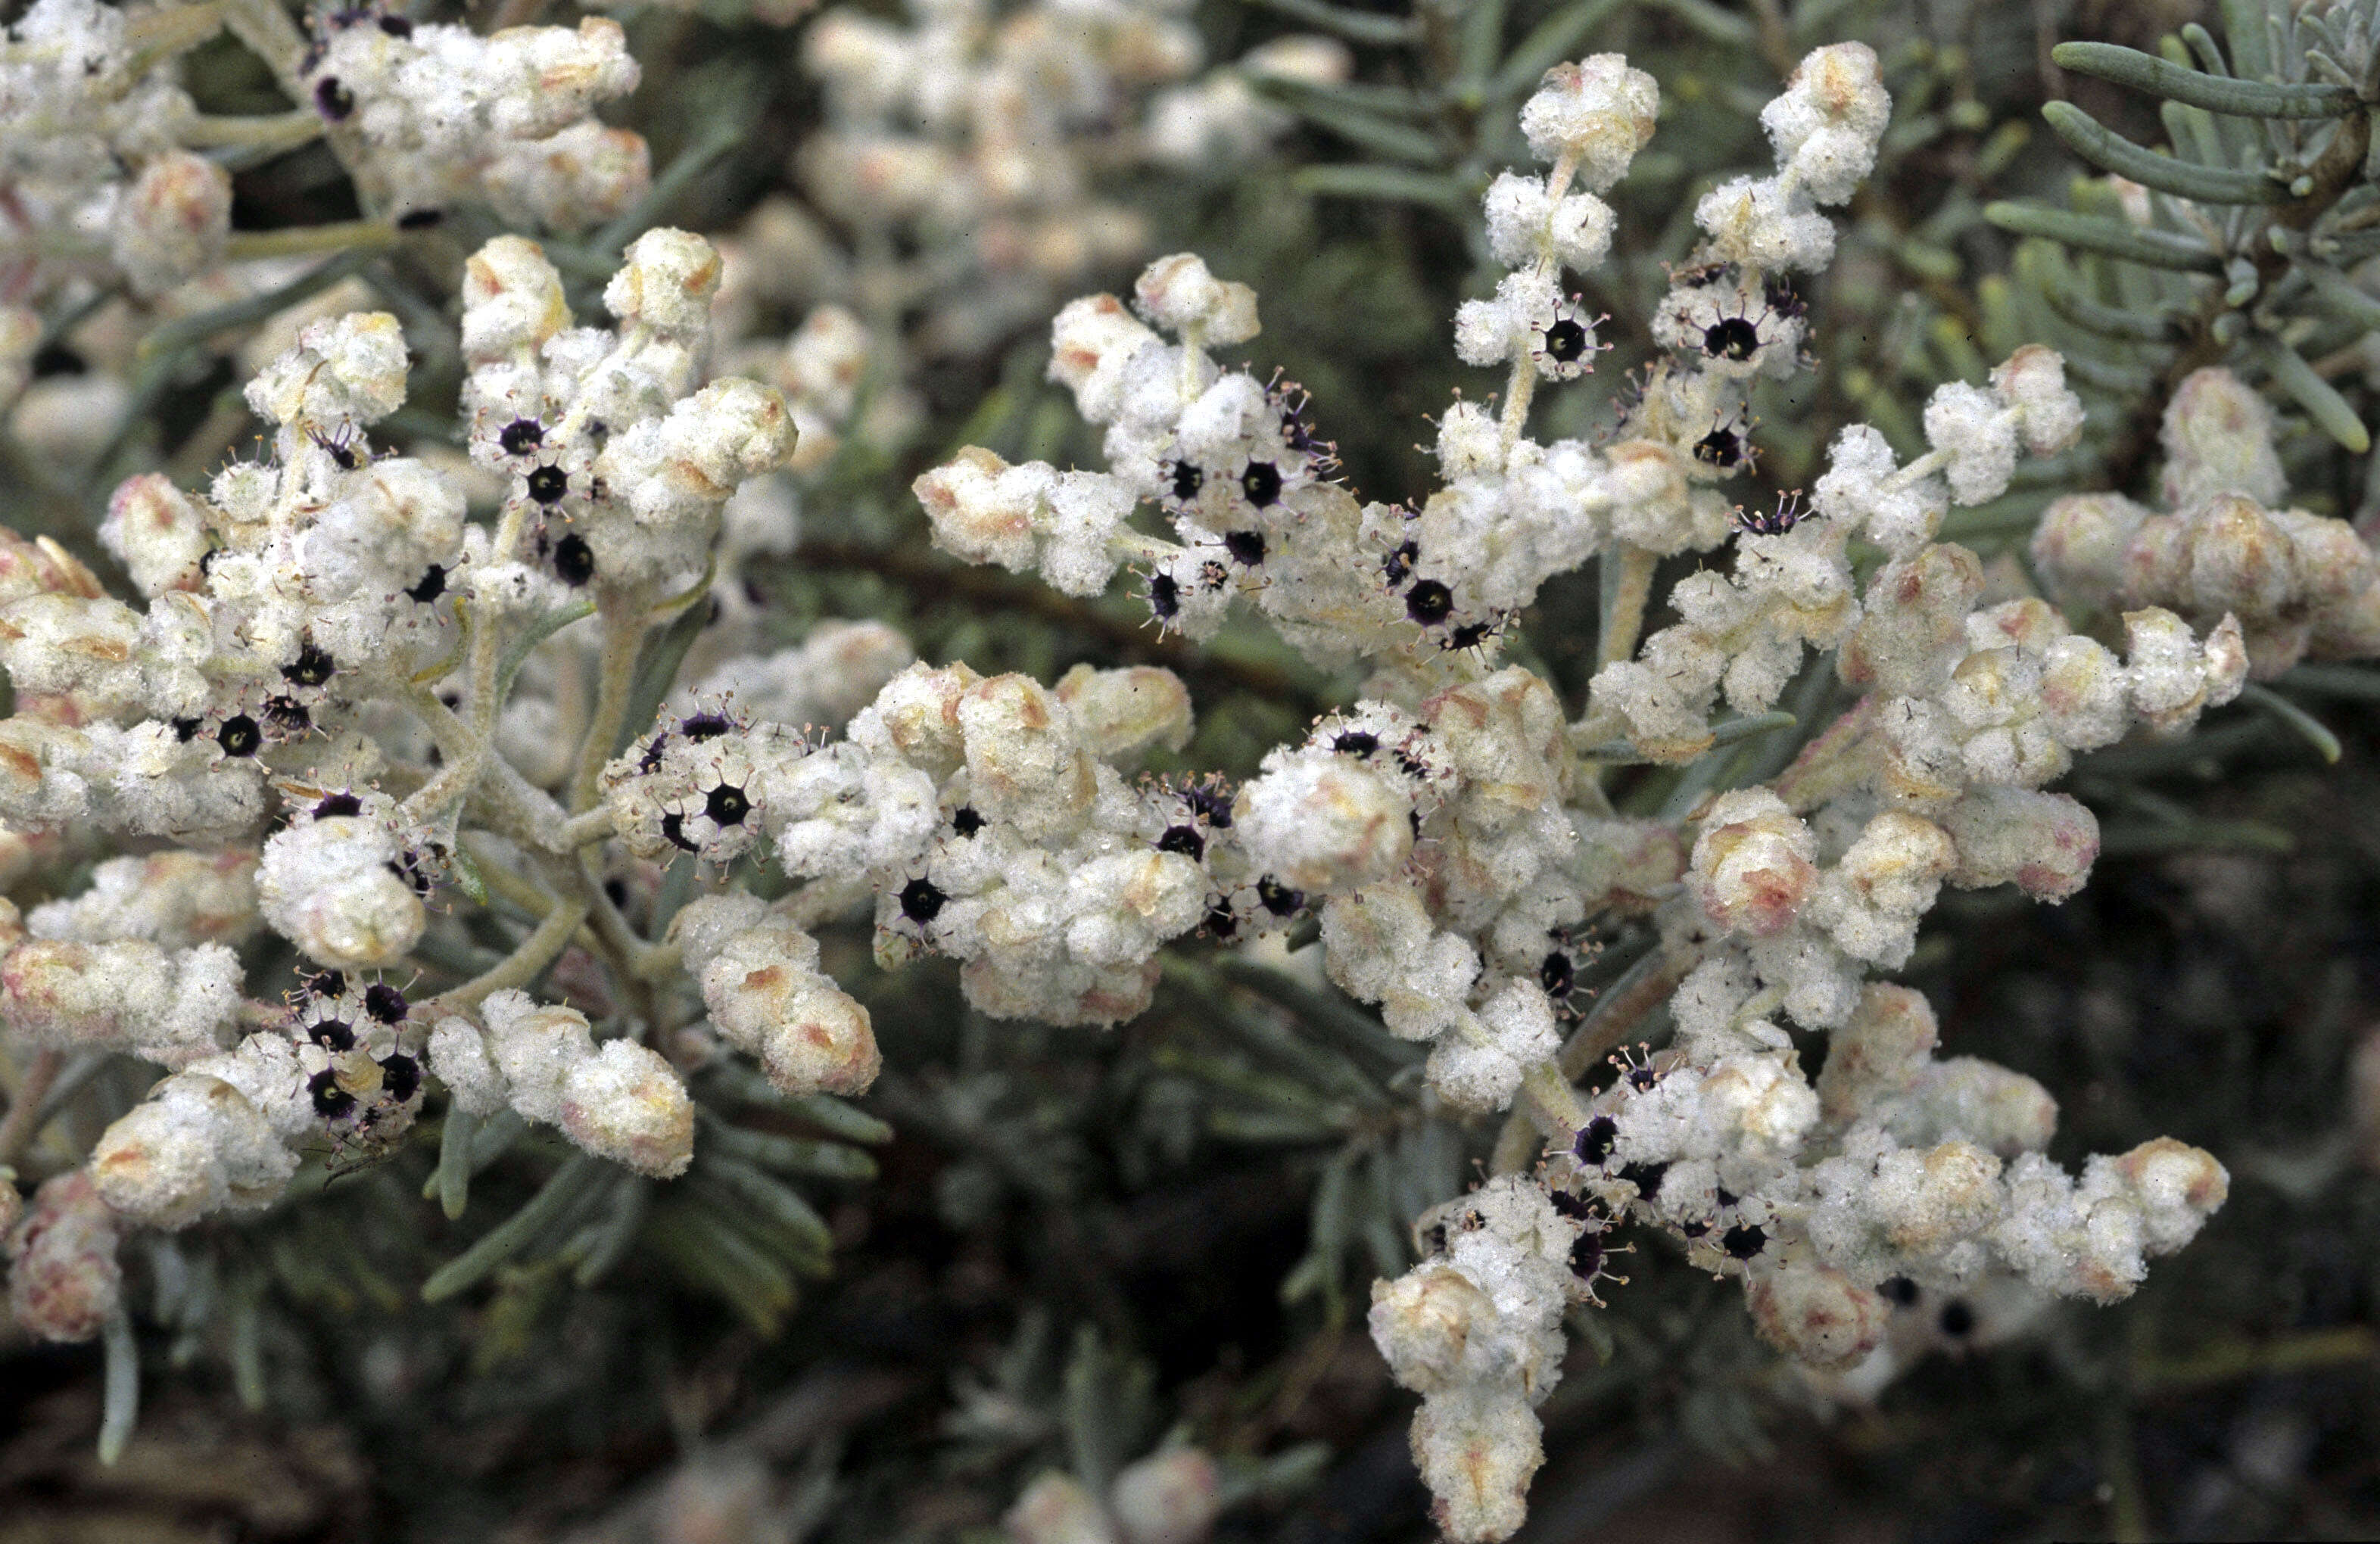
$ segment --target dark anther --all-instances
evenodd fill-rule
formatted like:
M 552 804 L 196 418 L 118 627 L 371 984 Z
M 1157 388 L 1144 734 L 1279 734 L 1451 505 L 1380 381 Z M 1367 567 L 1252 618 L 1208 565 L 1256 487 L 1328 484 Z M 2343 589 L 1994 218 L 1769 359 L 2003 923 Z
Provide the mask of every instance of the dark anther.
M 1434 626 L 1443 622 L 1452 610 L 1452 593 L 1445 583 L 1432 579 L 1423 579 L 1416 582 L 1406 594 L 1406 612 L 1411 619 L 1424 626 Z
M 318 1114 L 327 1120 L 335 1120 L 352 1113 L 358 1105 L 354 1097 L 339 1087 L 334 1070 L 326 1068 L 309 1079 L 308 1086 L 313 1106 Z
M 403 881 L 419 896 L 428 896 L 433 888 L 431 881 L 422 869 L 417 858 L 410 853 L 401 855 L 398 860 L 386 863 L 384 867 Z
M 421 578 L 406 591 L 407 595 L 416 602 L 427 604 L 433 602 L 443 594 L 446 587 L 447 568 L 432 563 L 426 569 Z
M 1972 1307 L 1961 1301 L 1954 1300 L 1944 1305 L 1939 1313 L 1938 1323 L 1944 1333 L 1957 1337 L 1964 1337 L 1975 1329 L 1975 1316 Z
M 1270 875 L 1259 879 L 1257 887 L 1259 901 L 1268 912 L 1278 918 L 1287 918 L 1297 912 L 1305 904 L 1304 892 L 1282 885 Z
M 1650 1201 L 1658 1196 L 1669 1165 L 1665 1162 L 1650 1163 L 1630 1163 L 1622 1166 L 1617 1177 L 1634 1185 L 1642 1200 Z
M 1172 476 L 1172 494 L 1177 501 L 1187 503 L 1196 498 L 1203 485 L 1204 478 L 1203 470 L 1194 464 L 1186 461 L 1177 461 L 1173 466 Z
M 1616 1121 L 1609 1115 L 1597 1115 L 1589 1120 L 1577 1133 L 1573 1146 L 1574 1155 L 1582 1165 L 1600 1167 L 1610 1155 L 1618 1135 Z
M 1694 454 L 1697 459 L 1708 465 L 1723 468 L 1732 468 L 1741 463 L 1743 446 L 1742 439 L 1734 431 L 1720 425 L 1694 444 Z
M 1905 1276 L 1897 1275 L 1888 1278 L 1878 1284 L 1877 1290 L 1880 1295 L 1896 1306 L 1904 1307 L 1913 1305 L 1920 1297 L 1920 1289 L 1912 1280 Z
M 1206 843 L 1205 839 L 1194 825 L 1184 824 L 1168 827 L 1158 840 L 1156 846 L 1159 851 L 1181 854 L 1195 860 L 1202 858 Z
M 362 808 L 360 800 L 351 793 L 342 792 L 327 796 L 315 806 L 312 814 L 317 820 L 360 815 Z
M 1282 480 L 1280 471 L 1271 463 L 1251 461 L 1244 470 L 1241 479 L 1242 489 L 1248 502 L 1257 508 L 1264 508 L 1279 501 L 1282 491 Z
M 1171 620 L 1179 614 L 1180 602 L 1178 583 L 1171 575 L 1160 573 L 1152 576 L 1148 581 L 1148 599 L 1153 614 L 1160 620 Z
M 971 837 L 983 829 L 987 822 L 984 817 L 971 806 L 961 806 L 953 813 L 952 823 L 954 833 L 963 837 Z
M 522 455 L 540 446 L 542 440 L 542 424 L 534 419 L 518 419 L 505 425 L 498 433 L 499 446 L 508 455 Z
M 1544 352 L 1557 362 L 1565 364 L 1577 361 L 1586 351 L 1589 339 L 1586 329 L 1575 319 L 1562 318 L 1555 322 L 1544 331 Z
M 1369 732 L 1357 730 L 1342 730 L 1334 735 L 1331 744 L 1333 751 L 1366 760 L 1379 749 L 1378 736 Z
M 920 926 L 929 923 L 939 914 L 948 897 L 928 879 L 921 877 L 908 882 L 900 893 L 898 900 L 903 916 Z
M 1264 563 L 1266 553 L 1266 538 L 1260 530 L 1239 530 L 1226 533 L 1223 540 L 1226 549 L 1235 561 L 1246 566 L 1257 566 Z
M 1185 789 L 1182 796 L 1188 808 L 1209 826 L 1218 829 L 1229 829 L 1232 823 L 1232 802 L 1220 790 L 1210 786 L 1196 785 Z
M 261 745 L 261 732 L 255 720 L 245 714 L 237 714 L 225 721 L 215 736 L 225 755 L 236 758 L 245 758 L 254 756 Z
M 1494 634 L 1496 624 L 1491 621 L 1468 624 L 1453 628 L 1443 646 L 1446 650 L 1452 650 L 1479 647 L 1489 639 Z
M 567 492 L 567 476 L 560 468 L 553 466 L 541 466 L 531 470 L 527 477 L 527 490 L 531 499 L 540 505 L 550 505 L 561 500 Z
M 740 825 L 751 808 L 749 799 L 743 790 L 730 785 L 722 784 L 707 793 L 705 804 L 705 814 L 719 826 Z
M 1761 346 L 1755 323 L 1744 316 L 1722 317 L 1705 330 L 1705 351 L 1713 358 L 1722 357 L 1738 361 L 1748 359 Z
M 564 536 L 553 549 L 556 574 L 566 584 L 574 588 L 582 586 L 594 577 L 596 564 L 591 547 L 582 537 L 574 532 Z
M 335 77 L 325 77 L 315 87 L 313 96 L 318 109 L 323 116 L 333 121 L 342 121 L 353 114 L 356 103 L 351 91 Z
M 327 682 L 336 668 L 332 657 L 318 646 L 309 643 L 302 647 L 297 658 L 292 663 L 282 667 L 281 674 L 285 680 L 301 687 L 318 687 Z
M 382 1024 L 395 1025 L 403 1022 L 408 1012 L 407 1001 L 400 991 L 384 983 L 377 982 L 365 990 L 364 1000 L 367 1014 Z
M 378 1062 L 383 1075 L 383 1088 L 394 1100 L 400 1103 L 409 1100 L 421 1086 L 421 1073 L 419 1063 L 413 1058 L 400 1053 L 395 1053 Z
M 1722 1236 L 1722 1246 L 1727 1256 L 1739 1260 L 1748 1260 L 1761 1253 L 1767 1243 L 1767 1234 L 1758 1224 L 1740 1223 L 1727 1231 Z

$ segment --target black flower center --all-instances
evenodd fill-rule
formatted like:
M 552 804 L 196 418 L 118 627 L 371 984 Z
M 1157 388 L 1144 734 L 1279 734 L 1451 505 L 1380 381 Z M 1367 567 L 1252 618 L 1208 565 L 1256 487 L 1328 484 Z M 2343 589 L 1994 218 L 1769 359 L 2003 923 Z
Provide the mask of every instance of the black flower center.
M 408 588 L 406 594 L 416 602 L 427 604 L 435 602 L 443 594 L 446 587 L 447 570 L 443 565 L 431 564 L 415 586 Z
M 1761 346 L 1756 325 L 1746 317 L 1733 316 L 1721 318 L 1705 330 L 1705 349 L 1708 356 L 1740 361 L 1749 359 Z
M 953 813 L 952 823 L 955 833 L 963 837 L 971 837 L 985 827 L 986 820 L 971 806 L 961 806 Z
M 705 814 L 720 826 L 739 825 L 750 810 L 749 799 L 742 789 L 723 784 L 710 790 L 706 796 Z
M 1184 855 L 1195 860 L 1203 858 L 1205 839 L 1194 825 L 1184 824 L 1172 826 L 1166 829 L 1156 844 L 1158 850 Z
M 362 808 L 359 798 L 351 793 L 341 792 L 330 795 L 322 799 L 314 808 L 313 815 L 317 819 L 359 816 Z
M 1740 1260 L 1747 1260 L 1760 1254 L 1767 1243 L 1767 1235 L 1764 1229 L 1757 1224 L 1741 1223 L 1729 1229 L 1721 1237 L 1722 1249 L 1731 1258 Z
M 1278 502 L 1282 491 L 1282 478 L 1277 468 L 1270 463 L 1251 461 L 1243 472 L 1241 481 L 1243 491 L 1249 503 L 1259 509 Z
M 508 455 L 522 455 L 540 445 L 542 441 L 542 424 L 534 419 L 520 419 L 508 423 L 499 432 L 498 438 L 501 448 Z
M 1557 362 L 1565 364 L 1576 362 L 1585 354 L 1588 341 L 1587 330 L 1575 319 L 1560 318 L 1548 327 L 1544 334 L 1544 349 L 1547 355 Z
M 255 720 L 245 714 L 237 714 L 225 721 L 215 736 L 225 756 L 246 758 L 253 756 L 261 746 L 261 731 Z
M 313 94 L 318 109 L 324 117 L 335 122 L 344 120 L 352 115 L 356 105 L 352 92 L 335 77 L 324 77 L 315 87 Z
M 317 687 L 328 682 L 336 667 L 331 656 L 318 646 L 309 643 L 302 647 L 295 661 L 282 668 L 281 673 L 285 680 L 301 687 Z
M 1185 461 L 1177 461 L 1172 467 L 1172 484 L 1173 497 L 1178 501 L 1186 503 L 1196 498 L 1204 484 L 1204 471 L 1195 464 Z
M 921 877 L 908 882 L 900 893 L 898 902 L 904 916 L 920 925 L 929 923 L 942 908 L 948 897 L 927 879 Z
M 527 477 L 527 490 L 531 499 L 540 505 L 551 505 L 560 501 L 567 492 L 567 475 L 557 466 L 541 466 L 531 470 Z
M 1448 585 L 1434 579 L 1423 579 L 1416 582 L 1406 594 L 1406 611 L 1412 620 L 1424 626 L 1434 626 L 1444 622 L 1452 610 L 1452 594 Z
M 566 584 L 574 588 L 582 586 L 594 577 L 596 565 L 591 547 L 580 535 L 571 533 L 564 536 L 554 548 L 555 572 Z
M 1246 566 L 1255 566 L 1263 564 L 1266 553 L 1266 538 L 1260 530 L 1240 530 L 1227 533 L 1223 540 L 1227 550 L 1234 560 Z
M 394 1025 L 403 1022 L 408 1012 L 407 1001 L 400 991 L 384 983 L 375 983 L 366 990 L 364 996 L 366 1011 L 375 1019 L 384 1024 Z

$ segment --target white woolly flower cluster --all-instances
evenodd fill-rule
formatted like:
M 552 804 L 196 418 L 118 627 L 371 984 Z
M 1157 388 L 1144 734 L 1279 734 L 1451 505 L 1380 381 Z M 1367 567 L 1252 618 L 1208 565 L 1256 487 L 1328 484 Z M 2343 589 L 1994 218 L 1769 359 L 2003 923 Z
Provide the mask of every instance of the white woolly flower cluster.
M 1506 1174 L 1424 1217 L 1415 1226 L 1428 1258 L 1406 1276 L 1374 1283 L 1369 1328 L 1398 1382 L 1424 1396 L 1411 1436 L 1415 1460 L 1434 1496 L 1434 1516 L 1444 1536 L 1456 1540 L 1499 1539 L 1515 1531 L 1526 1515 L 1526 1487 L 1544 1457 L 1536 1409 L 1560 1380 L 1565 1343 L 1560 1327 L 1566 1307 L 1588 1295 L 1589 1285 L 1572 1270 L 1574 1255 L 1596 1250 L 1602 1224 L 1560 1212 L 1543 1185 L 1521 1176 Z
M 2033 556 L 2059 602 L 2082 609 L 2164 607 L 2204 628 L 2228 615 L 2238 619 L 2252 676 L 2269 679 L 2303 660 L 2380 656 L 2380 560 L 2349 522 L 2282 506 L 2289 498 L 2270 408 L 2258 394 L 2224 369 L 2210 368 L 2191 374 L 2176 390 L 2164 414 L 2162 492 L 2170 513 L 2157 514 L 2118 493 L 2069 494 L 2051 505 L 2033 540 Z
M 650 181 L 648 149 L 640 134 L 601 124 L 592 109 L 636 89 L 640 74 L 618 23 L 603 18 L 584 18 L 576 28 L 516 26 L 483 38 L 461 26 L 414 22 L 399 15 L 341 10 L 322 18 L 323 34 L 298 65 L 298 84 L 355 173 L 368 207 L 402 224 L 432 222 L 460 203 L 486 204 L 508 225 L 574 231 L 609 220 L 646 190 Z
M 188 96 L 172 80 L 171 59 L 152 47 L 175 32 L 178 21 L 170 9 L 142 16 L 92 0 L 37 0 L 0 37 L 0 237 L 11 250 L 10 300 L 35 300 L 77 276 L 117 274 L 144 299 L 161 295 L 220 261 L 229 229 L 232 178 L 222 166 L 183 147 L 182 140 L 196 114 Z
M 669 1062 L 650 1048 L 626 1039 L 609 1039 L 597 1047 L 586 1015 L 565 1004 L 540 1005 L 524 991 L 503 991 L 487 997 L 480 1011 L 484 1028 L 459 1015 L 443 1019 L 429 1032 L 429 1066 L 452 1092 L 458 1108 L 480 1117 L 508 1107 L 527 1120 L 555 1126 L 580 1149 L 643 1173 L 667 1178 L 683 1173 L 692 1160 L 695 1113 L 690 1097 Z
M 118 488 L 101 535 L 147 597 L 144 610 L 113 598 L 54 542 L 0 541 L 0 656 L 15 688 L 15 715 L 0 723 L 0 808 L 12 826 L 11 861 L 115 832 L 204 843 L 98 862 L 82 887 L 0 925 L 0 1025 L 29 1052 L 127 1052 L 172 1073 L 96 1142 L 87 1174 L 113 1226 L 180 1227 L 213 1211 L 270 1205 L 311 1146 L 374 1152 L 401 1139 L 426 1095 L 432 1061 L 467 1113 L 504 1107 L 555 1126 L 590 1152 L 656 1175 L 682 1173 L 692 1154 L 693 1104 L 668 1060 L 566 1004 L 543 1007 L 504 983 L 550 965 L 576 930 L 531 930 L 506 968 L 418 1006 L 379 973 L 410 966 L 432 929 L 461 937 L 426 901 L 436 888 L 484 903 L 491 884 L 626 935 L 594 858 L 564 862 L 609 833 L 596 782 L 624 712 L 560 686 L 584 655 L 555 629 L 594 609 L 573 595 L 591 588 L 621 617 L 615 659 L 687 602 L 661 589 L 700 572 L 735 487 L 783 461 L 795 432 L 774 390 L 734 378 L 698 385 L 718 261 L 699 238 L 662 229 L 638 238 L 606 294 L 618 331 L 572 328 L 557 278 L 533 244 L 504 237 L 474 256 L 465 280 L 466 405 L 482 462 L 512 474 L 492 526 L 473 523 L 455 469 L 374 451 L 370 431 L 405 401 L 407 348 L 393 316 L 348 311 L 311 321 L 249 384 L 248 406 L 275 430 L 264 456 L 226 465 L 201 497 L 149 474 Z M 808 935 L 756 918 L 698 956 L 722 1036 L 804 1090 L 863 1088 L 877 1064 L 865 1013 L 816 975 Z M 909 657 L 905 641 L 875 627 L 820 632 L 802 688 L 825 717 L 846 715 Z M 504 711 L 527 675 L 540 677 L 565 753 L 561 804 L 507 761 Z M 307 970 L 286 1005 L 252 1000 L 237 946 L 261 927 L 294 944 Z M 18 1249 L 33 1322 L 85 1330 L 56 1284 L 39 1239 Z M 487 873 L 469 854 L 499 847 L 526 873 Z
M 1101 195 L 1102 179 L 1151 162 L 1211 165 L 1220 152 L 1257 151 L 1289 125 L 1286 115 L 1254 100 L 1251 79 L 1344 79 L 1351 65 L 1343 47 L 1318 39 L 1284 40 L 1160 98 L 1158 89 L 1188 79 L 1202 63 L 1202 40 L 1169 0 L 1026 0 L 913 4 L 906 25 L 848 6 L 827 11 L 804 32 L 803 64 L 827 89 L 828 127 L 806 139 L 794 168 L 815 206 L 865 240 L 896 233 L 923 249 L 915 264 L 870 263 L 853 278 L 861 310 L 929 308 L 917 342 L 926 354 L 977 353 L 1021 322 L 1045 315 L 1055 286 L 1146 250 L 1148 232 L 1138 213 Z

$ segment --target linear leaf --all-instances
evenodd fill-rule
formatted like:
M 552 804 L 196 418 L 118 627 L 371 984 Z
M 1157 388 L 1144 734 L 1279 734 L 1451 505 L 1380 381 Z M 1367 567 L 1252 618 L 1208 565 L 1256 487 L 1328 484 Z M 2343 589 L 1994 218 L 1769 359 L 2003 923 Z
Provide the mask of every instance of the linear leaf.
M 2058 44 L 2052 52 L 2053 62 L 2062 67 L 2211 111 L 2250 117 L 2318 118 L 2340 117 L 2355 111 L 2360 104 L 2353 91 L 2338 85 L 2309 83 L 2285 85 L 2223 78 L 2181 67 L 2137 50 L 2106 43 L 2072 42 Z
M 1253 0 L 1257 4 L 1303 22 L 1332 31 L 1354 42 L 1380 46 L 1391 46 L 1417 41 L 1421 32 L 1415 18 L 1384 16 L 1351 10 L 1318 0 Z
M 1293 176 L 1293 186 L 1303 194 L 1424 203 L 1454 213 L 1464 212 L 1470 201 L 1462 184 L 1451 176 L 1375 164 L 1327 164 L 1302 168 Z
M 2260 173 L 2204 165 L 2151 151 L 2118 135 L 2070 103 L 2050 102 L 2042 108 L 2043 116 L 2071 150 L 2094 164 L 2152 188 L 2201 202 L 2223 204 L 2281 203 L 2289 201 L 2285 186 Z
M 2265 340 L 2259 351 L 2275 382 L 2334 440 L 2352 454 L 2363 454 L 2371 448 L 2370 433 L 2351 405 L 2293 348 L 2276 340 Z
M 2144 265 L 2185 272 L 2218 273 L 2222 267 L 2219 255 L 2200 241 L 2171 233 L 2137 226 L 2122 221 L 2007 201 L 1986 204 L 1984 217 L 1994 225 L 2017 235 L 2042 237 L 2079 249 L 2098 252 Z

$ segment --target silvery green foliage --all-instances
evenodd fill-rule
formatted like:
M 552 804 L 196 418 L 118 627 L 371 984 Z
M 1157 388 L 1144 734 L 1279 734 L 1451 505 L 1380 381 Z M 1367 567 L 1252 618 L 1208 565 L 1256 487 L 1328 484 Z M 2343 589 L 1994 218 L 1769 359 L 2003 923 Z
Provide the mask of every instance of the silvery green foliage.
M 1434 419 L 1432 486 L 1395 501 L 1353 489 L 1326 434 L 1360 404 L 1314 401 L 1233 357 L 1263 339 L 1263 298 L 1196 254 L 1159 257 L 1127 298 L 1056 303 L 1091 272 L 1150 249 L 1119 173 L 1246 165 L 1289 127 L 1284 104 L 1412 162 L 1443 149 L 1333 43 L 1292 36 L 1214 67 L 1166 5 L 921 6 L 908 22 L 821 16 L 803 37 L 804 65 L 825 85 L 794 171 L 833 233 L 786 201 L 765 203 L 731 237 L 654 226 L 644 140 L 592 110 L 638 81 L 612 21 L 482 35 L 397 16 L 339 11 L 312 27 L 248 0 L 129 16 L 41 0 L 0 45 L 0 176 L 31 224 L 76 237 L 10 271 L 0 356 L 15 434 L 65 466 L 116 453 L 139 393 L 163 390 L 132 345 L 66 384 L 30 381 L 68 314 L 120 294 L 153 304 L 170 352 L 263 323 L 242 347 L 243 402 L 271 438 L 208 476 L 148 469 L 116 481 L 96 532 L 134 601 L 47 534 L 0 541 L 0 873 L 66 892 L 0 914 L 0 1033 L 33 1078 L 139 1064 L 147 1096 L 50 1156 L 41 1184 L 0 1186 L 13 1312 L 29 1331 L 108 1337 L 104 1454 L 129 1429 L 125 1242 L 178 1259 L 174 1238 L 306 1208 L 312 1178 L 398 1151 L 436 1122 L 433 1197 L 463 1213 L 477 1171 L 516 1143 L 549 1158 L 542 1188 L 427 1279 L 437 1302 L 508 1262 L 585 1286 L 639 1251 L 773 1332 L 835 1234 L 789 1176 L 867 1177 L 887 1127 L 846 1104 L 886 1076 L 881 1105 L 965 1155 L 938 1198 L 949 1215 L 988 1216 L 1016 1185 L 1062 1210 L 1088 1147 L 1050 1116 L 1061 1100 L 991 1068 L 913 1082 L 890 1068 L 834 928 L 872 928 L 875 966 L 955 961 L 978 1019 L 1119 1027 L 1188 991 L 1230 1033 L 1296 1070 L 1240 1136 L 1320 1151 L 1307 1252 L 1282 1295 L 1339 1315 L 1343 1254 L 1377 1277 L 1368 1329 L 1397 1380 L 1420 1396 L 1415 1456 L 1450 1537 L 1509 1536 L 1543 1456 L 1537 1409 L 1561 1376 L 1569 1324 L 1596 1338 L 1622 1232 L 1740 1283 L 1751 1322 L 1818 1398 L 1869 1401 L 1942 1339 L 1897 1322 L 1910 1293 L 1953 1295 L 1981 1317 L 1974 1344 L 2022 1332 L 2056 1298 L 2126 1297 L 2226 1199 L 2214 1155 L 2172 1139 L 2052 1162 L 2057 1102 L 2040 1083 L 1970 1056 L 1945 1055 L 1922 994 L 1880 977 L 1903 968 L 1945 887 L 2072 895 L 2101 841 L 2096 818 L 2053 784 L 2101 748 L 2170 736 L 2301 660 L 2380 653 L 2380 584 L 2349 523 L 2297 507 L 2286 424 L 2240 372 L 2262 372 L 2343 447 L 2362 431 L 2314 340 L 2360 347 L 2379 304 L 2352 266 L 2366 256 L 2370 6 L 2236 8 L 2228 61 L 2201 32 L 2194 73 L 2118 50 L 2061 56 L 2157 92 L 2183 155 L 2124 145 L 2070 108 L 2051 120 L 2085 154 L 2132 178 L 2100 194 L 2121 220 L 2000 213 L 2087 255 L 2049 296 L 2042 338 L 2124 340 L 2112 363 L 2013 338 L 1997 365 L 1834 434 L 1807 494 L 1745 510 L 1766 432 L 1755 404 L 1807 384 L 1841 341 L 1811 303 L 1894 123 L 1878 53 L 1859 42 L 1817 48 L 1756 114 L 1769 163 L 1718 171 L 1686 201 L 1691 249 L 1645 315 L 1611 326 L 1586 294 L 1622 294 L 1621 189 L 1657 135 L 1661 85 L 1619 53 L 1538 68 L 1569 48 L 1568 9 L 1464 100 L 1508 102 L 1456 176 L 1337 167 L 1339 190 L 1475 200 L 1485 273 L 1450 318 L 1454 357 L 1501 390 Z M 896 629 L 868 621 L 816 626 L 798 646 L 772 634 L 762 579 L 799 562 L 804 510 L 845 448 L 868 457 L 915 434 L 921 361 L 1050 321 L 1049 378 L 1072 397 L 1098 465 L 965 446 L 914 481 L 945 553 L 1023 574 L 1084 603 L 1128 591 L 1178 663 L 1266 626 L 1318 677 L 1360 684 L 1237 782 L 1184 765 L 1209 707 L 1188 670 L 926 663 Z M 995 1383 L 963 1385 L 946 1436 L 1002 1464 L 1063 1436 L 1070 1471 L 1030 1477 L 1003 1525 L 1023 1539 L 1192 1544 L 1261 1482 L 1158 1436 L 1145 1366 L 1080 1338 L 1069 1361 L 1026 1325 Z M 364 213 L 352 226 L 247 241 L 232 228 L 228 166 L 324 137 Z M 360 259 L 456 214 L 585 240 L 458 244 L 457 330 L 374 299 Z M 169 63 L 220 23 L 300 104 L 293 114 L 231 121 L 199 113 Z M 1592 563 L 1605 598 L 1581 702 L 1516 642 L 1521 616 Z M 2038 594 L 1944 523 L 2000 507 L 2018 482 L 2073 491 L 2032 531 Z M 1621 335 L 1654 346 L 1608 432 L 1532 432 Z M 2094 456 L 2119 468 L 2161 439 L 2159 508 L 2089 487 Z M 1665 806 L 1619 808 L 1607 789 L 1621 766 L 1675 768 Z M 1461 1189 L 1463 1122 L 1500 1122 L 1491 1178 Z M 2155 407 L 2111 446 L 2074 386 Z M 1401 19 L 1303 8 L 1367 44 L 1424 36 Z M 458 396 L 449 447 L 407 400 L 425 377 Z M 758 335 L 763 310 L 826 298 L 788 339 Z M 733 1118 L 761 1104 L 825 1131 L 794 1138 Z M 2161 268 L 2148 306 L 2099 257 Z

